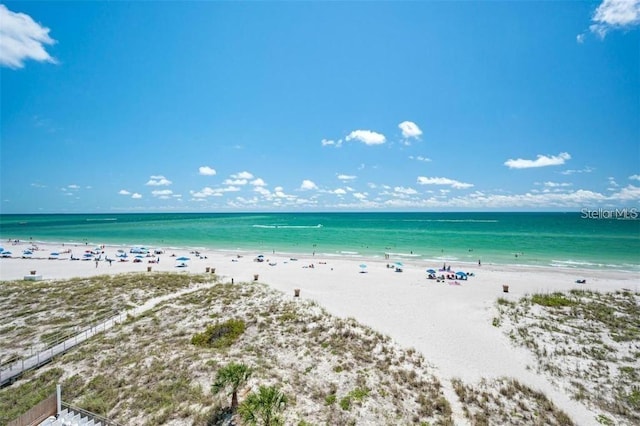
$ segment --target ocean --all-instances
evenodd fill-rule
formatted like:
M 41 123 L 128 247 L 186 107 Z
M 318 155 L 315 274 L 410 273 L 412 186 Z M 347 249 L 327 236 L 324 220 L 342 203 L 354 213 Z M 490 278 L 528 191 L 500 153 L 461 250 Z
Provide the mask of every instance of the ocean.
M 608 269 L 622 271 L 640 272 L 640 220 L 636 217 L 618 218 L 605 212 L 529 213 L 498 212 L 430 213 L 373 213 L 188 213 L 0 215 L 0 236 L 6 247 L 10 240 L 96 245 L 140 246 L 169 249 L 202 249 L 227 250 L 251 253 L 310 254 L 325 256 L 373 257 L 384 259 L 386 253 L 393 260 L 411 259 L 434 263 L 450 262 L 558 267 Z

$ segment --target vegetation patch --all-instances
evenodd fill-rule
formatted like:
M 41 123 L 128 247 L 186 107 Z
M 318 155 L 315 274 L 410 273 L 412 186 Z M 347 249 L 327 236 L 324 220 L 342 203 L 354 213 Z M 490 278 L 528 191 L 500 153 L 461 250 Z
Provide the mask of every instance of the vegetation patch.
M 475 425 L 504 424 L 517 425 L 538 424 L 543 425 L 570 426 L 574 424 L 567 414 L 557 408 L 545 395 L 530 388 L 513 379 L 500 378 L 491 381 L 483 380 L 473 385 L 464 385 L 460 379 L 452 379 L 454 390 L 462 403 L 465 416 Z
M 610 420 L 614 424 L 640 424 L 640 370 L 638 359 L 640 348 L 640 294 L 627 291 L 604 293 L 576 289 L 568 292 L 525 297 L 513 304 L 496 303 L 501 327 L 514 343 L 528 348 L 537 358 L 535 369 L 580 402 L 601 413 L 597 416 L 600 423 L 605 424 Z
M 208 326 L 204 332 L 195 334 L 191 339 L 191 343 L 197 346 L 217 348 L 223 348 L 231 346 L 245 331 L 245 321 L 238 319 L 230 319 L 223 322 Z
M 451 411 L 435 372 L 418 351 L 402 348 L 388 337 L 351 319 L 334 317 L 315 303 L 291 298 L 264 285 L 253 283 L 218 284 L 174 298 L 95 336 L 33 373 L 29 373 L 12 385 L 0 390 L 0 414 L 9 413 L 14 405 L 27 409 L 42 399 L 36 392 L 40 389 L 55 389 L 55 383 L 62 383 L 63 401 L 75 406 L 96 411 L 119 423 L 144 426 L 173 425 L 248 424 L 240 415 L 239 408 L 262 386 L 278 389 L 287 399 L 284 410 L 274 409 L 271 418 L 289 425 L 422 424 L 451 425 Z M 233 343 L 222 350 L 191 344 L 196 334 L 205 334 L 214 321 L 232 331 L 241 323 L 243 331 Z M 110 306 L 127 294 L 115 292 L 104 299 L 89 302 Z M 70 316 L 62 304 L 51 309 L 50 317 Z M 37 379 L 47 371 L 54 375 L 46 384 Z M 233 391 L 237 389 L 238 411 L 233 411 Z M 212 341 L 211 336 L 226 337 L 226 333 L 211 333 L 203 342 Z M 260 412 L 254 410 L 258 424 L 264 424 Z M 234 365 L 249 366 L 252 373 L 238 367 L 238 375 Z M 342 399 L 349 405 L 346 411 L 339 406 Z M 135 296 L 146 300 L 146 289 Z
M 45 349 L 77 334 L 83 330 L 100 323 L 126 310 L 142 304 L 150 299 L 172 293 L 196 284 L 215 281 L 216 277 L 211 274 L 155 273 L 128 273 L 122 274 L 76 278 L 65 280 L 25 281 L 0 281 L 0 349 L 0 364 L 16 359 L 26 358 L 37 351 Z
M 556 292 L 551 294 L 535 294 L 531 296 L 531 302 L 542 306 L 551 307 L 559 307 L 574 306 L 577 301 L 566 298 L 562 293 Z
M 0 392 L 0 424 L 5 425 L 21 415 L 56 391 L 56 385 L 63 373 L 62 368 L 53 368 L 48 370 L 40 372 L 30 372 L 26 373 L 21 383 L 17 383 L 12 386 L 10 391 L 4 391 Z

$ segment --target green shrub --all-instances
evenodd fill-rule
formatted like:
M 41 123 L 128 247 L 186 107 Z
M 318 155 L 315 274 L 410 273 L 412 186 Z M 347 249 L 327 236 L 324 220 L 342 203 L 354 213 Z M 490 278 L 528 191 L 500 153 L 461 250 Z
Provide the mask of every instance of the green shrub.
M 195 334 L 191 339 L 191 343 L 197 346 L 220 348 L 229 347 L 234 343 L 245 330 L 245 323 L 243 320 L 235 319 L 231 319 L 222 323 L 218 323 L 208 326 L 204 332 Z
M 350 409 L 351 405 L 351 398 L 348 396 L 346 396 L 341 399 L 339 404 L 342 409 L 346 411 L 347 411 Z
M 325 397 L 325 405 L 333 405 L 336 401 L 337 399 L 336 394 L 331 394 Z
M 576 305 L 576 302 L 565 297 L 562 293 L 557 292 L 550 294 L 535 294 L 531 297 L 531 301 L 536 304 L 543 306 L 550 307 L 563 307 Z

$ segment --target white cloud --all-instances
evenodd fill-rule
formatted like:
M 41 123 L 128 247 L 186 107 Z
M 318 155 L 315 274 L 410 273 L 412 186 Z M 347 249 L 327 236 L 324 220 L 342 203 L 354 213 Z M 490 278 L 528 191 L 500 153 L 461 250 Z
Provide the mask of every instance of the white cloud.
M 356 179 L 356 176 L 350 175 L 340 174 L 336 177 L 340 180 L 345 181 L 352 180 Z
M 303 180 L 303 181 L 300 187 L 301 190 L 313 190 L 318 189 L 317 185 L 312 181 L 310 180 Z
M 619 186 L 615 180 L 615 178 L 613 177 L 608 177 L 608 184 L 611 186 L 616 188 L 619 187 Z
M 561 174 L 565 175 L 569 175 L 583 173 L 589 173 L 593 171 L 594 169 L 588 166 L 582 169 L 571 169 L 560 172 Z
M 417 191 L 415 189 L 408 187 L 410 188 L 402 187 L 395 187 L 394 189 L 395 193 L 405 195 L 413 195 L 417 194 Z
M 226 185 L 246 185 L 248 182 L 248 180 L 246 179 L 226 179 L 223 183 Z
M 167 198 L 174 193 L 172 192 L 174 191 L 166 189 L 168 190 L 156 190 L 152 191 L 152 194 L 154 197 Z
M 618 193 L 611 195 L 611 199 L 615 200 L 628 201 L 633 201 L 640 202 L 640 188 L 633 185 L 629 185 L 621 190 Z
M 267 185 L 266 184 L 263 179 L 259 178 L 256 179 L 250 182 L 253 186 L 259 187 L 263 187 Z
M 409 121 L 404 121 L 398 125 L 402 132 L 403 137 L 407 139 L 412 138 L 418 138 L 423 133 L 421 129 L 413 122 Z
M 576 39 L 577 43 L 581 44 L 584 43 L 585 35 L 584 33 L 576 35 Z
M 16 13 L 11 11 L 4 5 L 0 4 L 0 43 L 0 65 L 16 69 L 24 67 L 24 61 L 28 59 L 32 59 L 40 62 L 44 61 L 56 64 L 56 60 L 50 56 L 45 49 L 44 45 L 51 45 L 56 42 L 49 35 L 49 29 L 35 22 L 30 16 L 23 13 Z
M 339 188 L 333 191 L 332 192 L 337 195 L 344 195 L 348 192 L 341 188 Z
M 202 166 L 200 167 L 199 168 L 199 173 L 200 175 L 209 176 L 213 176 L 217 174 L 216 170 L 208 166 Z
M 640 0 L 604 0 L 596 10 L 592 19 L 594 23 L 588 28 L 602 38 L 604 38 L 609 31 L 613 29 L 622 29 L 632 27 L 640 24 Z
M 340 139 L 337 141 L 326 139 L 322 139 L 321 142 L 322 146 L 330 146 L 341 147 L 343 141 Z
M 210 197 L 211 196 L 221 196 L 222 194 L 209 187 L 205 187 L 198 191 L 190 191 L 190 193 L 193 197 L 197 199 Z
M 123 189 L 118 192 L 119 195 L 131 195 L 131 193 L 127 190 Z
M 409 159 L 424 162 L 430 162 L 433 161 L 429 158 L 422 156 L 409 156 Z
M 149 181 L 145 184 L 148 186 L 167 186 L 172 184 L 172 182 L 161 175 L 156 175 L 158 176 L 151 176 Z
M 456 189 L 462 189 L 469 188 L 474 186 L 473 184 L 461 182 L 456 180 L 440 177 L 423 177 L 421 176 L 417 178 L 417 183 L 423 185 L 446 185 Z
M 565 161 L 570 159 L 571 157 L 568 153 L 564 152 L 556 156 L 550 156 L 538 155 L 536 160 L 519 159 L 509 159 L 503 164 L 510 168 L 515 169 L 520 169 L 542 167 L 548 166 L 561 165 L 565 163 Z
M 628 179 L 633 180 L 635 180 L 640 181 L 640 174 L 635 174 L 630 176 L 629 175 Z
M 269 197 L 271 196 L 271 192 L 267 189 L 262 186 L 256 186 L 254 189 L 254 191 L 260 194 L 264 197 Z
M 228 192 L 236 192 L 240 191 L 240 188 L 233 186 L 228 186 L 223 188 L 216 188 L 214 189 L 210 187 L 205 187 L 198 191 L 190 191 L 190 195 L 195 199 L 199 199 L 211 197 L 219 197 Z
M 548 181 L 546 182 L 544 182 L 543 185 L 548 188 L 555 188 L 568 187 L 573 185 L 570 183 L 559 183 Z
M 67 186 L 67 188 L 72 190 L 76 190 L 80 189 L 80 186 L 76 184 L 71 184 Z
M 367 145 L 375 145 L 384 144 L 386 140 L 385 135 L 368 130 L 355 130 L 345 137 L 345 141 L 357 140 Z
M 245 171 L 235 174 L 232 174 L 231 177 L 235 179 L 244 179 L 249 180 L 254 178 L 254 176 L 252 173 Z
M 361 200 L 366 200 L 367 196 L 367 194 L 365 193 L 354 193 L 353 196 L 358 199 Z
M 131 197 L 133 199 L 138 199 L 142 198 L 142 195 L 138 193 L 133 193 Z

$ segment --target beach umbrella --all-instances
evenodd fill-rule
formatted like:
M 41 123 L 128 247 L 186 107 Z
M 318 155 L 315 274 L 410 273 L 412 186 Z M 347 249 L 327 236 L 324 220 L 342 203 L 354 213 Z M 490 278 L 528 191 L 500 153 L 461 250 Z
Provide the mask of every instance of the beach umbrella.
M 456 276 L 462 279 L 466 280 L 467 278 L 467 274 L 465 272 L 459 271 L 460 272 L 456 272 Z
M 431 274 L 436 274 L 436 271 L 433 269 L 429 269 L 425 271 L 428 273 Z
M 362 269 L 366 269 L 367 267 L 367 265 L 365 264 L 361 264 L 358 266 Z
M 3 251 L 1 254 L 2 257 L 10 257 L 12 254 L 12 252 L 10 251 Z
M 4 248 L 2 247 L 0 247 L 0 252 L 1 254 L 4 250 Z
M 186 257 L 182 256 L 184 257 L 180 257 L 175 260 L 178 261 L 182 262 L 190 260 L 190 258 Z
M 403 265 L 403 263 L 401 262 L 395 262 L 395 265 L 399 267 L 402 267 Z

